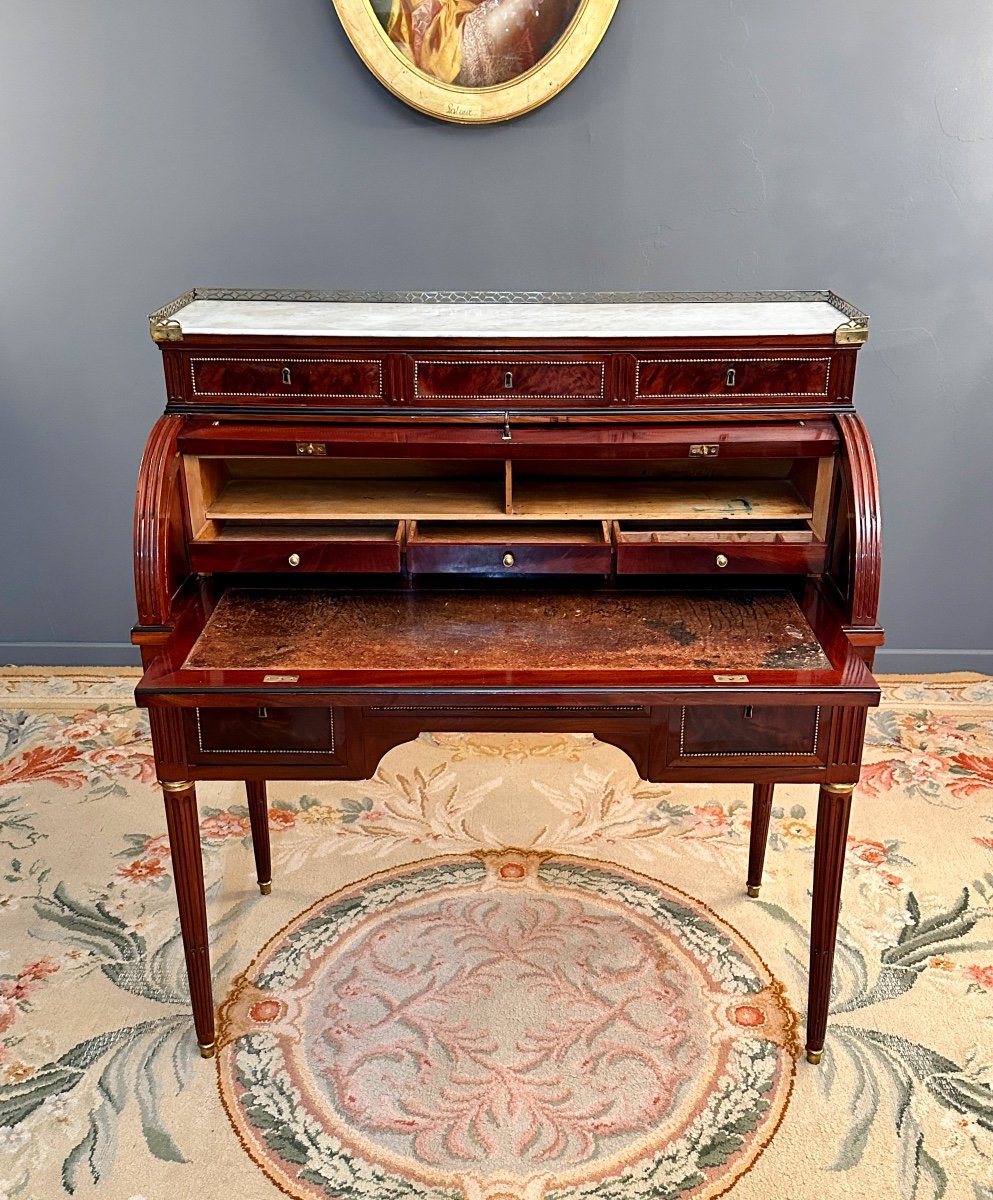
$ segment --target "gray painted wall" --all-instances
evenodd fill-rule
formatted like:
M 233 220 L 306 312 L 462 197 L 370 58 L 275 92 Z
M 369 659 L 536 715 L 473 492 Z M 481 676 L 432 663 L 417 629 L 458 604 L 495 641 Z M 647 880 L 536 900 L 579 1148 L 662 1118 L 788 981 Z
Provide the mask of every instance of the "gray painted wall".
M 348 44 L 329 0 L 175 0 L 165 7 L 115 0 L 5 0 L 0 58 L 0 440 L 0 661 L 66 664 L 133 661 L 125 640 L 133 617 L 130 547 L 134 479 L 144 438 L 165 401 L 159 356 L 146 334 L 145 313 L 192 285 L 378 288 L 623 289 L 834 288 L 873 315 L 871 341 L 861 356 L 857 397 L 879 450 L 886 532 L 882 618 L 890 636 L 882 670 L 993 669 L 989 458 L 993 435 L 993 102 L 993 9 L 986 0 L 837 0 L 829 6 L 809 0 L 623 0 L 602 47 L 580 77 L 556 100 L 514 124 L 471 130 L 418 116 L 380 88 Z

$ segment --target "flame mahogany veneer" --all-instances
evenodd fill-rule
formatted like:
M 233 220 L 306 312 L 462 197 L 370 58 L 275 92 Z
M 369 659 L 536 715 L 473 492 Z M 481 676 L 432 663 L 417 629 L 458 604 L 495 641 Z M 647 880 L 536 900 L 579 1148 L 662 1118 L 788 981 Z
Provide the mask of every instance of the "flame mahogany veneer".
M 623 749 L 647 780 L 747 782 L 754 788 L 747 891 L 758 894 L 775 782 L 821 785 L 814 867 L 807 1053 L 816 1063 L 824 1044 L 851 787 L 858 781 L 867 708 L 879 702 L 870 667 L 879 644 L 879 499 L 871 443 L 852 403 L 856 355 L 868 329 L 864 315 L 831 293 L 582 296 L 285 294 L 190 292 L 152 315 L 150 331 L 163 352 L 168 405 L 150 435 L 139 476 L 135 520 L 136 627 L 145 673 L 135 695 L 148 708 L 158 775 L 165 793 L 195 1026 L 202 1053 L 213 1053 L 214 1018 L 201 863 L 196 842 L 196 780 L 245 780 L 260 888 L 271 889 L 265 780 L 368 778 L 386 750 L 429 730 L 588 732 Z

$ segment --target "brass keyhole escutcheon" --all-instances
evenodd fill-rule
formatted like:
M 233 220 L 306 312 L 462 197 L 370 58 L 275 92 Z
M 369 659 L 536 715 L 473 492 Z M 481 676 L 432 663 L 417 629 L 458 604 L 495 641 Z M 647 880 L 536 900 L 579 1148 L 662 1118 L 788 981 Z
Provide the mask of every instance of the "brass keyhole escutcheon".
M 505 389 L 512 389 L 514 385 L 513 382 L 513 373 L 509 371 L 504 374 L 504 385 Z
M 724 568 L 728 566 L 729 560 L 727 556 L 722 553 L 716 556 L 716 564 L 718 568 Z
M 294 552 L 288 558 L 288 564 L 292 567 L 296 567 L 300 565 L 301 557 L 299 554 Z
M 509 568 L 515 566 L 515 558 L 513 554 L 508 552 L 503 555 L 502 562 L 505 567 Z
M 736 386 L 736 369 L 733 367 L 728 367 L 726 374 L 726 386 L 730 388 Z
M 286 386 L 290 386 L 292 382 L 290 367 L 284 367 L 282 370 L 282 383 Z

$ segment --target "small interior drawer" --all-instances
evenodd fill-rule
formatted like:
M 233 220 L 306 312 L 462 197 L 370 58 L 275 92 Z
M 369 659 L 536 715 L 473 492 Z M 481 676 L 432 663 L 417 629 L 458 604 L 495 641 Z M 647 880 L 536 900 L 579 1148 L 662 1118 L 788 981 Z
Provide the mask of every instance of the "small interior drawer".
M 683 399 L 705 397 L 718 398 L 727 403 L 746 402 L 757 397 L 787 403 L 797 399 L 826 401 L 829 395 L 831 355 L 794 355 L 779 357 L 720 357 L 687 355 L 635 359 L 635 400 L 671 402 Z
M 612 555 L 608 525 L 604 522 L 560 522 L 482 521 L 448 522 L 410 522 L 407 545 L 407 566 L 411 573 L 455 572 L 475 575 L 510 576 L 533 573 L 548 574 L 607 574 L 611 571 Z
M 302 574 L 325 572 L 387 573 L 400 571 L 403 523 L 398 521 L 368 522 L 281 523 L 277 521 L 240 523 L 218 521 L 208 525 L 199 539 L 190 543 L 191 568 L 199 572 L 281 572 Z
M 567 401 L 571 404 L 601 404 L 607 402 L 606 359 L 600 358 L 509 358 L 474 360 L 417 358 L 412 361 L 414 402 L 420 404 L 447 405 L 484 400 L 513 408 L 521 403 L 548 400 Z
M 345 357 L 231 358 L 194 356 L 189 359 L 193 399 L 233 396 L 270 402 L 274 399 L 307 397 L 324 402 L 333 402 L 381 400 L 384 396 L 382 359 L 375 357 Z
M 616 521 L 612 523 L 618 574 L 689 574 L 712 573 L 716 575 L 751 574 L 817 574 L 824 569 L 826 549 L 823 542 L 815 538 L 807 522 L 786 522 L 779 526 L 748 528 L 706 525 L 700 527 L 643 521 Z
M 275 707 L 245 706 L 198 708 L 187 712 L 192 753 L 200 760 L 226 759 L 234 755 L 264 758 L 271 755 L 313 757 L 328 761 L 344 759 L 342 711 L 326 707 Z
M 790 706 L 719 706 L 682 706 L 673 710 L 673 721 L 678 723 L 670 732 L 670 746 L 675 748 L 669 762 L 676 764 L 731 757 L 745 765 L 752 761 L 757 764 L 776 759 L 803 765 L 824 761 L 820 751 L 821 713 L 820 707 Z

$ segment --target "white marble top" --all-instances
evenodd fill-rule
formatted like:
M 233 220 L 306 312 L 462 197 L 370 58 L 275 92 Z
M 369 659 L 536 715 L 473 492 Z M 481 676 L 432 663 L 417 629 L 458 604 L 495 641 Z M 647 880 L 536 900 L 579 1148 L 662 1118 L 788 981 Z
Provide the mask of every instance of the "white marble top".
M 421 338 L 453 337 L 562 338 L 656 338 L 673 337 L 810 335 L 831 334 L 848 319 L 843 313 L 825 301 L 660 303 L 423 303 L 212 300 L 194 300 L 173 315 L 185 334 L 243 334 L 247 335 Z

